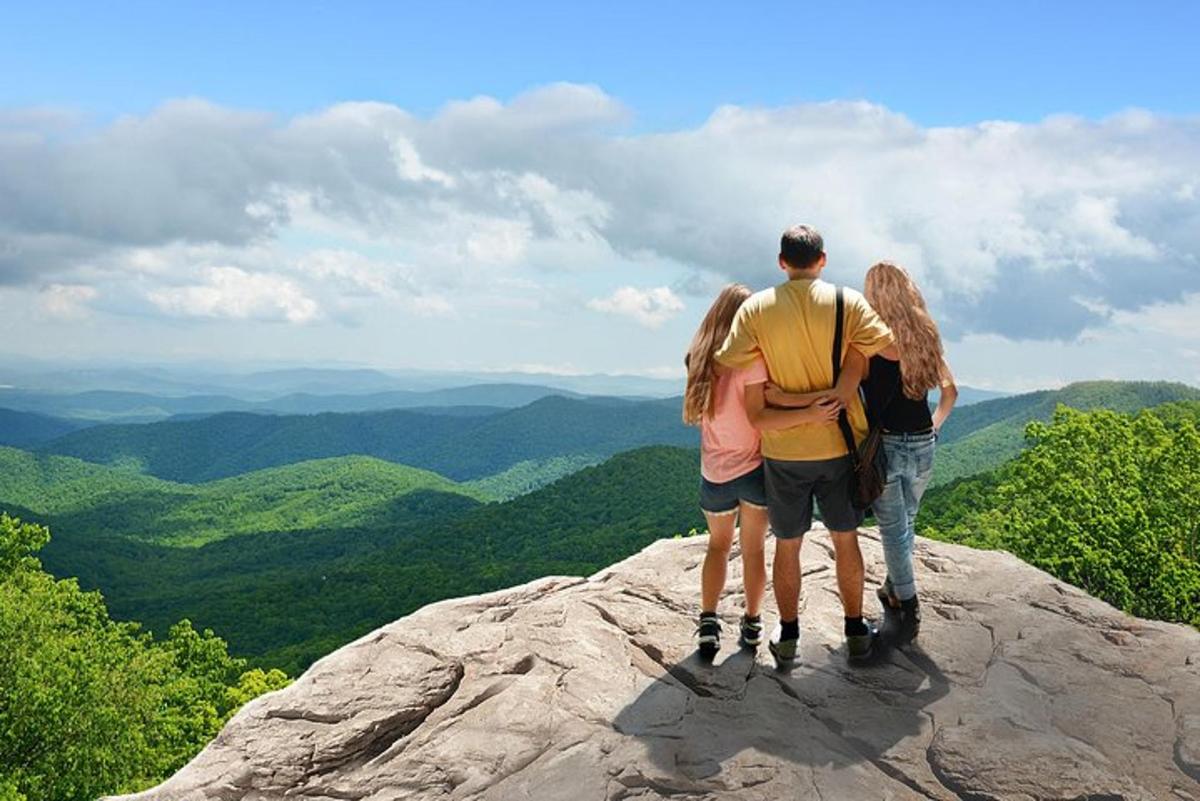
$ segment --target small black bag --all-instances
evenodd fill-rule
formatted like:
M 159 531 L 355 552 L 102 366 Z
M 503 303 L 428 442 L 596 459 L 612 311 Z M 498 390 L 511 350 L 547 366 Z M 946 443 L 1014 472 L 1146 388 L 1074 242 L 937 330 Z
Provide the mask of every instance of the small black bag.
M 887 470 L 886 457 L 882 443 L 882 424 L 877 424 L 870 427 L 867 435 L 861 444 L 856 445 L 854 434 L 845 409 L 838 416 L 838 424 L 853 462 L 851 496 L 852 502 L 857 509 L 867 512 L 882 494 L 886 483 Z M 844 296 L 842 286 L 836 289 L 836 315 L 834 341 L 832 356 L 834 384 L 838 381 L 841 371 L 844 324 Z

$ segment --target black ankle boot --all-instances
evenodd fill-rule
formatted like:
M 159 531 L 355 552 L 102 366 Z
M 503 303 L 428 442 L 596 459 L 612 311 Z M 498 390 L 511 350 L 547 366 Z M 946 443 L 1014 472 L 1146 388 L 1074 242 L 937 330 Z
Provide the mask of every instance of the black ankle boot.
M 897 633 L 897 645 L 906 645 L 916 640 L 919 634 L 921 618 L 919 601 L 916 595 L 910 599 L 901 601 L 899 612 L 899 625 Z

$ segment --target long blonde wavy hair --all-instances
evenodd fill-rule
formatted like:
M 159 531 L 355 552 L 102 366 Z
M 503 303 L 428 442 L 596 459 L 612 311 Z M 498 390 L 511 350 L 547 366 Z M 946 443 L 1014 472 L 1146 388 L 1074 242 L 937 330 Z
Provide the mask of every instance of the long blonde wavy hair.
M 696 425 L 713 413 L 713 392 L 716 381 L 716 362 L 714 356 L 728 335 L 735 315 L 742 303 L 752 294 L 750 289 L 742 284 L 731 284 L 723 288 L 705 316 L 693 338 L 685 358 L 687 377 L 683 408 L 683 419 L 686 424 Z
M 893 332 L 899 352 L 904 394 L 911 399 L 921 400 L 929 390 L 940 386 L 945 371 L 943 347 L 938 327 L 930 315 L 920 289 L 905 269 L 889 261 L 880 261 L 867 271 L 864 294 L 867 300 Z

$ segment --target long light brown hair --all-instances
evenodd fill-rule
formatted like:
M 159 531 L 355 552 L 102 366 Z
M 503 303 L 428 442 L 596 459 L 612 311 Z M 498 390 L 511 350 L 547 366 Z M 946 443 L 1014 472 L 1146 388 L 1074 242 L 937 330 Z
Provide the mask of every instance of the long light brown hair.
M 737 311 L 741 305 L 752 293 L 747 286 L 740 284 L 731 284 L 723 288 L 705 316 L 693 338 L 685 359 L 687 378 L 683 408 L 683 419 L 686 424 L 696 425 L 713 413 L 713 392 L 716 382 L 716 363 L 714 355 L 726 339 Z
M 911 399 L 921 400 L 929 390 L 940 386 L 944 370 L 944 351 L 938 327 L 930 315 L 920 289 L 905 269 L 891 262 L 881 261 L 872 266 L 867 273 L 864 293 L 867 300 L 893 332 L 899 352 L 904 394 Z

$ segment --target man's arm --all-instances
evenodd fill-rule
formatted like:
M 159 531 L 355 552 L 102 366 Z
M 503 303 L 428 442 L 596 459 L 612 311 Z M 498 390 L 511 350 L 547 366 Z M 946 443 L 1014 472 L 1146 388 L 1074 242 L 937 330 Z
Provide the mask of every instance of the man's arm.
M 767 406 L 765 398 L 765 383 L 747 384 L 744 391 L 744 401 L 748 418 L 754 427 L 761 431 L 786 429 L 809 423 L 836 421 L 840 407 L 833 403 L 815 404 L 803 409 L 774 409 Z
M 886 348 L 873 355 L 879 356 L 890 361 L 899 361 L 900 355 L 898 347 L 893 343 Z
M 833 393 L 843 408 L 848 408 L 854 399 L 858 396 L 859 386 L 867 372 L 868 358 L 854 346 L 848 349 L 844 358 L 838 381 L 833 389 Z
M 899 352 L 895 345 L 892 332 L 861 294 L 848 291 L 847 340 L 851 351 L 856 351 L 868 360 L 877 354 L 894 361 L 899 360 Z M 864 369 L 859 378 L 866 374 Z

